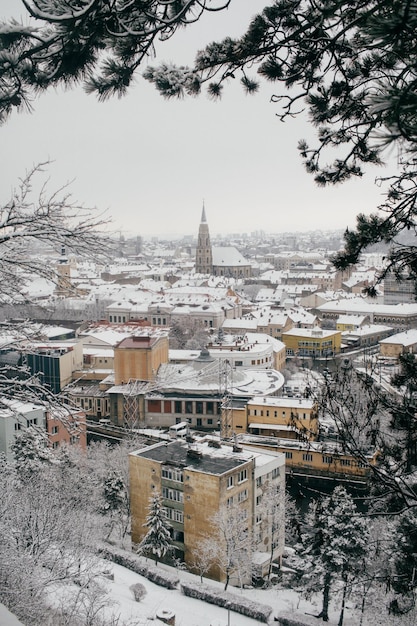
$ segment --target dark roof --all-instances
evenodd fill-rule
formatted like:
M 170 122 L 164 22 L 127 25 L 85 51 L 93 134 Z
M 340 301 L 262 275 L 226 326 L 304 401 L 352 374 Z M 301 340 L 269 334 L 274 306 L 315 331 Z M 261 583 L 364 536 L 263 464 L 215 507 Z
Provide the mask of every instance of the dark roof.
M 182 440 L 176 440 L 176 441 L 159 444 L 138 451 L 133 454 L 165 464 L 166 464 L 211 474 L 220 475 L 228 472 L 248 462 L 253 455 L 243 452 L 233 452 L 232 447 L 227 446 L 222 446 L 220 449 L 209 445 L 194 445 Z

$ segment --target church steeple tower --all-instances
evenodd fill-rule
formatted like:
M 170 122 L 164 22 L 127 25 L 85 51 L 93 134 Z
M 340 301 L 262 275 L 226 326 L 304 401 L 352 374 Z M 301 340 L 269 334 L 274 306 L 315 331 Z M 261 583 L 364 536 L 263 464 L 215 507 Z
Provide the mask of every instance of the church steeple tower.
M 213 265 L 212 258 L 212 249 L 211 245 L 208 225 L 206 217 L 204 202 L 203 203 L 201 222 L 199 228 L 197 248 L 196 249 L 196 272 L 203 274 L 211 274 Z

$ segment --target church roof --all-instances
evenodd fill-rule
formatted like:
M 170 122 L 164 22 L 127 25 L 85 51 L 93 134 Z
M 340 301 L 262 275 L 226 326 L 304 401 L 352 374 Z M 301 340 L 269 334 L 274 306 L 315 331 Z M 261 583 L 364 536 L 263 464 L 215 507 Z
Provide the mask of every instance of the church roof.
M 222 266 L 226 267 L 243 266 L 247 266 L 250 264 L 236 248 L 231 246 L 217 247 L 212 246 L 212 252 L 213 266 Z

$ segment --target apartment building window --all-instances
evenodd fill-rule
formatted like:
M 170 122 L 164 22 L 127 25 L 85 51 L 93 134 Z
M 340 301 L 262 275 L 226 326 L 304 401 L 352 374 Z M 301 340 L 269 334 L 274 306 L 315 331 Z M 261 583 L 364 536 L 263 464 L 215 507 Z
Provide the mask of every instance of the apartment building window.
M 51 434 L 58 434 L 59 430 L 59 428 L 56 424 L 56 426 L 53 426 L 51 430 Z
M 262 476 L 258 477 L 257 477 L 256 481 L 256 485 L 257 487 L 261 487 L 262 483 Z
M 21 430 L 21 426 L 22 427 L 20 423 L 16 422 L 14 425 L 15 432 L 16 431 L 17 431 Z
M 164 507 L 163 512 L 166 518 L 169 520 L 183 524 L 182 523 L 184 522 L 183 511 L 182 511 L 168 507 Z
M 203 414 L 204 410 L 203 409 L 203 402 L 199 401 L 197 401 L 196 404 L 196 413 L 199 414 Z
M 239 360 L 237 361 L 235 361 L 235 366 L 237 367 L 239 366 L 243 366 L 243 361 Z
M 291 452 L 286 451 L 285 454 L 285 458 L 288 459 L 292 459 L 293 457 L 293 453 Z
M 256 516 L 256 524 L 260 524 L 262 521 L 262 516 L 259 512 Z
M 248 496 L 248 491 L 249 490 L 245 489 L 238 493 L 238 502 L 240 503 L 246 500 L 247 500 Z
M 233 505 L 234 501 L 234 500 L 233 496 L 232 496 L 228 498 L 226 502 L 227 506 L 227 507 L 231 507 Z
M 52 445 L 52 449 L 57 449 L 59 446 L 59 442 L 57 441 L 55 442 L 53 442 Z
M 213 419 L 212 418 L 208 418 L 207 420 L 207 424 L 210 425 L 214 424 L 213 423 Z
M 280 468 L 274 468 L 271 475 L 273 480 L 279 477 L 280 475 Z
M 182 413 L 182 401 L 175 401 L 174 406 L 174 412 L 177 413 Z
M 233 487 L 233 475 L 229 476 L 228 475 L 227 482 L 227 489 L 229 489 Z
M 183 472 L 179 468 L 167 466 L 162 467 L 162 478 L 163 478 L 177 482 L 183 482 Z
M 174 501 L 181 502 L 181 504 L 184 500 L 183 501 L 184 496 L 183 492 L 175 489 L 168 488 L 164 486 L 162 488 L 162 494 L 163 498 Z
M 311 462 L 313 459 L 313 457 L 311 453 L 303 453 L 303 457 L 302 455 L 303 461 Z
M 343 466 L 351 466 L 351 460 L 349 459 L 340 459 L 340 464 Z
M 214 403 L 212 402 L 207 402 L 206 405 L 206 413 L 212 415 L 214 414 Z
M 277 412 L 278 411 L 274 410 L 274 417 L 277 418 Z
M 238 483 L 239 483 L 243 482 L 247 480 L 247 469 L 242 469 L 244 470 L 240 470 L 238 474 Z
M 323 463 L 326 464 L 331 464 L 333 461 L 333 457 L 331 456 L 323 456 L 322 459 Z
M 185 413 L 188 414 L 192 414 L 193 412 L 193 405 L 192 401 L 186 401 L 185 404 Z

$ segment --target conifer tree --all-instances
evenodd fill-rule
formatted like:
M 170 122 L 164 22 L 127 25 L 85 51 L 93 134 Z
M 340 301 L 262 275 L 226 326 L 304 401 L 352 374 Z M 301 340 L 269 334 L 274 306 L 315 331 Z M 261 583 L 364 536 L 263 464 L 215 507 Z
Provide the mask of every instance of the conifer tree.
M 149 498 L 148 514 L 144 525 L 148 530 L 138 547 L 138 552 L 144 554 L 153 556 L 157 565 L 159 560 L 164 558 L 172 549 L 170 530 L 170 526 L 164 514 L 161 495 L 156 493 Z
M 11 445 L 11 449 L 14 459 L 17 471 L 20 477 L 25 480 L 29 480 L 33 474 L 37 473 L 47 465 L 55 462 L 54 456 L 52 451 L 49 447 L 47 434 L 39 429 L 30 426 L 20 432 Z
M 361 571 L 367 548 L 368 529 L 366 520 L 363 516 L 359 515 L 352 498 L 346 491 L 343 486 L 337 486 L 331 495 L 313 504 L 309 512 L 309 535 L 306 541 L 306 552 L 310 560 L 310 564 L 305 577 L 311 590 L 321 589 L 323 596 L 321 612 L 319 616 L 325 621 L 329 621 L 329 608 L 332 585 L 336 579 L 341 579 L 343 583 L 343 597 L 339 625 L 342 625 L 346 598 L 351 584 Z

